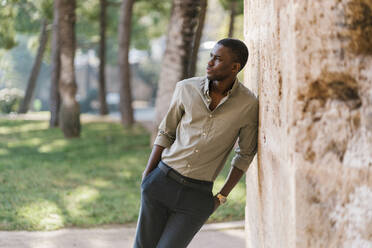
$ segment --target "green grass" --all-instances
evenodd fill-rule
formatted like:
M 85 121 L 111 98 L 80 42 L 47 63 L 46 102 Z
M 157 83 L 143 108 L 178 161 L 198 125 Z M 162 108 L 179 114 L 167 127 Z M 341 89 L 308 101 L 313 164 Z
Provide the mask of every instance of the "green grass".
M 123 129 L 119 123 L 84 123 L 80 139 L 65 139 L 59 129 L 48 129 L 48 123 L 44 121 L 0 120 L 0 230 L 51 230 L 66 227 L 90 227 L 107 224 L 136 223 L 140 202 L 140 183 L 141 175 L 150 153 L 149 135 L 141 126 L 136 126 L 131 129 Z M 244 218 L 245 195 L 245 182 L 243 178 L 230 195 L 228 204 L 218 209 L 211 217 L 209 221 L 217 221 L 236 220 Z M 229 169 L 227 165 L 216 181 L 214 191 L 218 191 L 223 184 Z

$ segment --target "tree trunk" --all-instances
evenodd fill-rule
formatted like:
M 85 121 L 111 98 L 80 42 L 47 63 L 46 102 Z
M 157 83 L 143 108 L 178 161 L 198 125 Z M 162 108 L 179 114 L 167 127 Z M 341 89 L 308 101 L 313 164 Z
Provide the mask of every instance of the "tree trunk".
M 235 15 L 236 17 L 237 12 L 237 8 L 238 2 L 236 1 L 231 1 L 230 4 L 230 19 L 228 35 L 229 38 L 233 37 L 234 33 Z
M 86 93 L 85 97 L 87 97 L 90 91 L 91 87 L 91 81 L 92 67 L 90 65 L 90 57 L 89 53 L 88 53 L 86 65 L 85 69 L 85 73 L 84 90 Z
M 108 113 L 108 109 L 106 99 L 106 93 L 105 72 L 105 55 L 106 23 L 106 7 L 107 5 L 106 0 L 100 0 L 100 4 L 101 8 L 100 13 L 100 46 L 99 55 L 100 59 L 99 72 L 99 92 L 100 114 L 103 115 L 107 115 Z
M 119 74 L 121 83 L 120 92 L 120 106 L 121 118 L 122 124 L 126 127 L 133 125 L 134 121 L 132 104 L 131 85 L 130 79 L 131 79 L 130 73 L 129 56 L 131 25 L 132 12 L 134 0 L 123 0 L 122 3 L 120 12 L 119 29 L 118 34 L 119 32 L 119 50 L 118 54 Z
M 36 86 L 37 80 L 41 65 L 43 56 L 46 46 L 48 38 L 47 24 L 48 26 L 47 20 L 43 19 L 41 29 L 39 40 L 39 47 L 37 53 L 31 73 L 28 82 L 26 91 L 25 96 L 20 107 L 18 112 L 21 113 L 25 113 L 29 110 L 29 106 L 31 101 L 33 97 L 34 91 Z
M 195 36 L 193 48 L 191 57 L 189 73 L 189 77 L 194 77 L 197 69 L 197 67 L 198 53 L 204 25 L 206 15 L 207 5 L 207 0 L 201 0 L 200 3 L 201 6 L 199 15 L 197 28 Z
M 59 22 L 60 54 L 61 54 L 61 66 L 59 82 L 59 88 L 62 102 L 60 112 L 60 126 L 66 138 L 79 137 L 81 128 L 80 121 L 80 108 L 78 103 L 75 98 L 77 90 L 77 85 L 75 81 L 75 70 L 74 66 L 75 46 L 75 23 L 76 15 L 75 17 L 76 0 L 58 0 Z
M 50 118 L 49 127 L 57 127 L 59 124 L 59 118 L 60 100 L 59 87 L 60 63 L 60 53 L 59 35 L 58 14 L 58 10 L 57 1 L 54 1 L 53 20 L 52 39 L 51 50 L 52 56 L 51 60 L 52 66 L 51 80 L 50 95 Z
M 173 0 L 173 3 L 171 17 L 169 24 L 167 39 L 167 44 L 163 59 L 162 67 L 159 80 L 156 102 L 155 128 L 157 127 L 167 112 L 174 89 L 177 82 L 187 77 L 188 75 L 189 64 L 191 59 L 191 53 L 199 14 L 200 0 Z M 156 131 L 154 129 L 153 138 Z

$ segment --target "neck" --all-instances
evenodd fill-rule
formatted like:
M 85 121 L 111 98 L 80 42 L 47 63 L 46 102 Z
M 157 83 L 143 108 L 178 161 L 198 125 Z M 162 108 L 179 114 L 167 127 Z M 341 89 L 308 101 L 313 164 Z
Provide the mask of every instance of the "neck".
M 229 78 L 224 80 L 218 81 L 216 80 L 210 81 L 210 91 L 212 91 L 219 94 L 224 95 L 226 95 L 228 91 L 232 88 L 235 81 L 236 77 L 232 78 Z

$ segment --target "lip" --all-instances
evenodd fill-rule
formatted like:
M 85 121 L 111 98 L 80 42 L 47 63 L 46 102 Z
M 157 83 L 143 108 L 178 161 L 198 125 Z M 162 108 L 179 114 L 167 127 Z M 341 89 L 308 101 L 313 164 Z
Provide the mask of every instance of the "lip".
M 211 72 L 213 70 L 210 68 L 206 68 L 207 73 L 208 72 Z

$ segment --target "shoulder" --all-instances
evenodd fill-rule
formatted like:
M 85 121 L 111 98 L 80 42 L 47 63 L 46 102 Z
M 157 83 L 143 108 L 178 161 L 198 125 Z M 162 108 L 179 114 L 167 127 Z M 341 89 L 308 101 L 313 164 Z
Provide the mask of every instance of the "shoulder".
M 244 116 L 245 121 L 245 125 L 256 126 L 258 122 L 258 117 L 259 103 L 258 98 L 250 89 L 243 85 L 243 84 L 239 83 L 239 86 L 237 90 L 237 99 L 242 110 L 241 112 L 241 116 Z
M 193 78 L 188 78 L 181 81 L 177 82 L 176 87 L 182 87 L 180 88 L 189 87 L 195 87 L 199 88 L 202 82 L 203 83 L 205 79 L 205 77 L 191 77 Z
M 243 102 L 247 105 L 251 106 L 252 107 L 257 108 L 259 103 L 258 98 L 251 90 L 241 83 L 239 81 L 238 89 L 237 93 L 238 93 L 239 98 L 241 98 L 245 100 L 241 102 Z
M 175 90 L 180 94 L 184 96 L 185 94 L 189 96 L 194 96 L 199 93 L 202 89 L 204 85 L 205 79 L 207 77 L 193 77 L 191 78 L 185 79 L 181 81 L 177 82 Z

